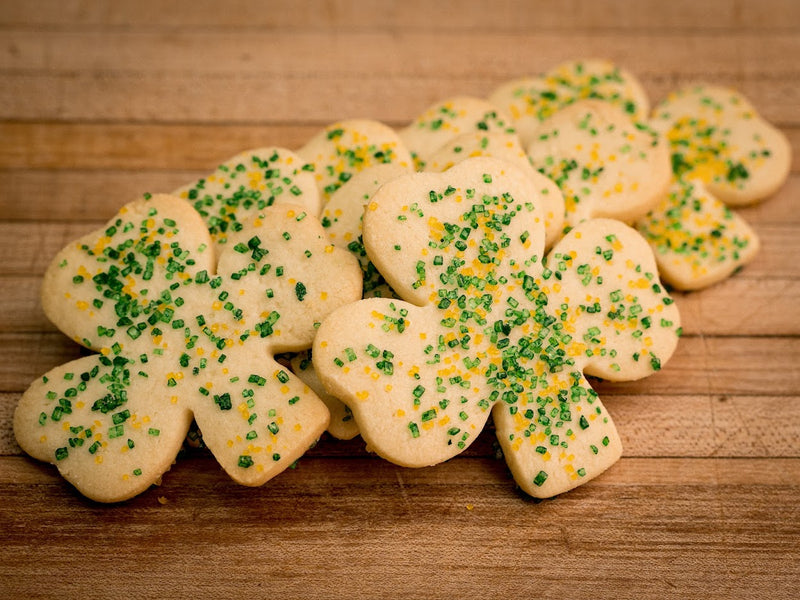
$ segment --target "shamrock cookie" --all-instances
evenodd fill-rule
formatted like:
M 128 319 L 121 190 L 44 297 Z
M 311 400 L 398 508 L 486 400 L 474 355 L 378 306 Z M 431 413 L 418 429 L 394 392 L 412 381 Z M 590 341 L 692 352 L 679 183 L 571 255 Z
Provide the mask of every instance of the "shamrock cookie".
M 635 124 L 618 106 L 599 100 L 584 100 L 569 105 L 541 124 L 536 131 L 536 139 L 526 148 L 534 167 L 557 183 L 563 193 L 565 202 L 565 226 L 570 228 L 585 220 L 600 217 L 611 218 L 630 223 L 648 213 L 667 192 L 671 174 L 668 150 L 655 133 Z
M 284 148 L 268 147 L 250 150 L 238 154 L 219 166 L 215 172 L 197 181 L 175 190 L 173 194 L 189 201 L 203 218 L 219 251 L 225 245 L 229 232 L 241 231 L 244 221 L 274 204 L 286 202 L 302 206 L 305 211 L 316 217 L 321 212 L 321 200 L 317 190 L 312 168 L 294 153 Z
M 410 124 L 398 133 L 411 152 L 417 170 L 424 169 L 430 156 L 442 146 L 455 137 L 468 132 L 503 132 L 511 134 L 515 132 L 508 116 L 504 115 L 497 107 L 483 99 L 465 96 L 458 96 L 435 104 L 429 107 Z
M 367 256 L 362 239 L 362 219 L 365 206 L 380 186 L 396 177 L 409 173 L 411 168 L 395 164 L 384 164 L 366 168 L 353 176 L 350 180 L 333 193 L 325 208 L 322 220 L 332 244 L 350 251 L 359 261 L 363 277 L 363 297 L 395 297 L 394 293 Z M 324 389 L 314 369 L 309 350 L 292 356 L 290 362 L 293 372 L 313 390 L 327 406 L 331 414 L 328 432 L 337 439 L 351 439 L 358 434 L 358 427 L 348 407 Z
M 331 124 L 312 138 L 296 153 L 306 162 L 312 165 L 317 186 L 322 196 L 324 205 L 333 193 L 355 174 L 365 168 L 382 164 L 394 163 L 410 167 L 413 163 L 411 156 L 401 139 L 393 129 L 379 122 L 370 120 L 348 120 Z
M 316 373 L 312 363 L 310 351 L 302 351 L 291 356 L 289 362 L 292 372 L 316 394 L 328 408 L 330 415 L 330 420 L 326 431 L 333 437 L 340 440 L 349 440 L 355 438 L 359 433 L 358 426 L 353 417 L 351 410 L 339 399 L 327 392 Z
M 726 278 L 757 255 L 759 247 L 758 237 L 746 222 L 722 202 L 707 192 L 701 181 L 675 177 L 672 182 L 669 192 L 647 216 L 636 222 L 635 226 L 651 245 L 663 280 L 679 290 L 695 290 L 705 288 Z
M 450 141 L 433 154 L 428 161 L 425 170 L 432 172 L 441 172 L 468 158 L 480 156 L 491 156 L 511 163 L 523 170 L 540 190 L 545 214 L 545 245 L 549 248 L 561 236 L 564 220 L 564 199 L 557 185 L 551 180 L 534 169 L 528 156 L 520 144 L 517 135 L 498 132 L 476 132 L 463 134 Z
M 676 347 L 680 323 L 676 307 L 659 283 L 652 254 L 640 234 L 616 220 L 594 220 L 579 224 L 545 258 L 543 214 L 540 190 L 516 167 L 491 157 L 467 159 L 441 174 L 419 173 L 394 179 L 377 190 L 365 212 L 363 237 L 368 254 L 401 299 L 369 298 L 332 313 L 319 328 L 313 347 L 314 367 L 327 390 L 348 404 L 370 449 L 400 465 L 418 467 L 440 463 L 458 454 L 473 442 L 492 412 L 500 444 L 517 483 L 528 493 L 542 498 L 558 494 L 593 478 L 616 461 L 621 453 L 620 436 L 585 375 L 624 380 L 644 377 L 660 369 Z
M 651 121 L 652 127 L 663 134 L 670 145 L 673 169 L 678 176 L 690 176 L 703 182 L 710 192 L 730 206 L 745 205 L 770 196 L 782 185 L 789 173 L 791 165 L 791 150 L 787 139 L 782 133 L 760 117 L 747 99 L 733 90 L 718 87 L 701 85 L 682 89 L 671 94 L 655 108 Z
M 535 140 L 535 132 L 540 122 L 550 117 L 563 107 L 581 99 L 599 99 L 619 105 L 627 115 L 636 120 L 646 120 L 649 110 L 649 101 L 641 84 L 633 74 L 609 61 L 600 59 L 588 59 L 565 62 L 538 76 L 521 78 L 506 82 L 490 94 L 489 101 L 511 116 L 513 125 L 525 146 Z
M 376 191 L 384 184 L 400 176 L 411 173 L 411 167 L 398 164 L 385 164 L 366 168 L 357 174 L 332 195 L 323 212 L 322 223 L 333 245 L 347 249 L 357 257 L 361 265 L 363 276 L 363 297 L 394 297 L 394 293 L 367 256 L 362 237 L 362 220 L 365 208 Z
M 127 204 L 105 227 L 69 245 L 58 254 L 45 274 L 41 296 L 46 314 L 63 332 L 96 353 L 57 367 L 32 384 L 21 399 L 14 416 L 14 432 L 21 447 L 33 457 L 55 464 L 64 477 L 87 497 L 106 503 L 130 498 L 153 485 L 174 462 L 193 416 L 202 432 L 204 442 L 235 482 L 258 486 L 288 467 L 318 438 L 328 424 L 329 412 L 312 391 L 274 360 L 275 353 L 309 348 L 318 324 L 330 311 L 360 297 L 360 272 L 353 256 L 330 245 L 318 220 L 306 214 L 301 206 L 277 205 L 266 208 L 238 231 L 228 232 L 227 246 L 216 262 L 210 233 L 199 214 L 180 198 L 161 195 Z

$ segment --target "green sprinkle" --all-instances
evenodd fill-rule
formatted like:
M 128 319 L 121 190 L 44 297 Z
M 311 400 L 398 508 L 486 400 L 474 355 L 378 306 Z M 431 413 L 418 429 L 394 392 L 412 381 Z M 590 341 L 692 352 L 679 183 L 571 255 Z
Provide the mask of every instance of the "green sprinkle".
M 423 422 L 429 421 L 435 418 L 437 413 L 436 409 L 431 409 L 422 413 L 421 418 Z
M 306 286 L 301 282 L 297 282 L 295 286 L 295 293 L 298 301 L 302 302 L 307 293 Z
M 251 383 L 255 384 L 261 387 L 263 387 L 266 383 L 267 382 L 266 378 L 260 376 L 255 374 L 251 374 L 248 379 L 248 382 Z

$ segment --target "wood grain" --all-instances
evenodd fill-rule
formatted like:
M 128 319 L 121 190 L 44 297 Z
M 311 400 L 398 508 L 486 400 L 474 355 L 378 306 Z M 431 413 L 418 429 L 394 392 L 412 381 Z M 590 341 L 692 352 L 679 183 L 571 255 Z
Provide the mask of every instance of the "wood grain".
M 796 540 L 800 532 L 793 500 L 800 471 L 800 460 L 624 459 L 608 473 L 571 494 L 547 502 L 531 503 L 515 493 L 501 463 L 484 459 L 464 459 L 422 471 L 404 470 L 373 459 L 310 459 L 262 489 L 231 488 L 220 472 L 203 461 L 178 465 L 160 487 L 112 510 L 83 501 L 49 472 L 20 459 L 9 459 L 0 479 L 6 557 L 0 568 L 6 591 L 28 597 L 49 597 L 37 581 L 37 573 L 60 573 L 60 590 L 69 596 L 109 597 L 108 588 L 134 589 L 143 597 L 158 597 L 166 586 L 181 596 L 214 589 L 214 598 L 240 598 L 279 590 L 284 598 L 328 598 L 342 590 L 360 597 L 397 598 L 398 590 L 409 597 L 442 598 L 476 593 L 491 598 L 536 594 L 542 597 L 597 598 L 598 585 L 618 598 L 678 596 L 758 598 L 765 588 L 778 591 L 770 597 L 787 598 L 795 585 Z M 92 577 L 83 578 L 71 553 L 76 547 L 91 555 Z M 31 537 L 48 540 L 47 546 L 30 546 Z M 637 573 L 630 565 L 645 563 L 648 568 Z M 34 524 L 24 515 L 37 514 Z
M 339 0 L 121 1 L 31 0 L 0 5 L 0 598 L 365 598 L 636 598 L 793 599 L 800 596 L 800 213 L 800 3 L 793 0 L 672 0 L 441 0 Z M 166 192 L 203 175 L 235 153 L 267 144 L 297 149 L 323 126 L 343 118 L 367 116 L 400 128 L 434 101 L 457 94 L 484 96 L 506 79 L 538 72 L 563 60 L 589 56 L 609 57 L 637 74 L 653 104 L 679 86 L 704 80 L 736 88 L 787 135 L 793 150 L 792 175 L 774 198 L 736 211 L 752 225 L 763 242 L 758 257 L 733 278 L 702 292 L 675 294 L 685 334 L 674 357 L 654 377 L 629 383 L 593 382 L 623 438 L 622 460 L 590 483 L 552 500 L 535 502 L 518 491 L 498 451 L 491 422 L 462 456 L 430 469 L 402 469 L 369 454 L 360 438 L 343 443 L 326 435 L 295 466 L 261 488 L 245 488 L 232 483 L 205 449 L 186 449 L 160 485 L 125 503 L 106 507 L 84 499 L 50 467 L 25 457 L 13 436 L 13 412 L 29 383 L 56 365 L 87 353 L 48 323 L 38 299 L 42 273 L 59 248 L 103 223 L 122 204 L 146 192 Z

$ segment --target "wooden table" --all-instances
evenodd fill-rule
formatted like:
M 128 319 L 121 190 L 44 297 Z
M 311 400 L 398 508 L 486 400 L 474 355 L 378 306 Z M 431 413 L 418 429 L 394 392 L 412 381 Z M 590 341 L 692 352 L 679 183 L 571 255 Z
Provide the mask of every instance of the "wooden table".
M 73 0 L 29 0 L 0 3 L 0 569 L 0 598 L 284 598 L 786 598 L 797 597 L 800 587 L 800 242 L 800 3 L 790 0 L 473 1 L 291 2 L 154 0 L 102 3 Z M 658 375 L 634 384 L 599 384 L 599 392 L 616 421 L 625 445 L 624 459 L 597 480 L 553 500 L 536 502 L 518 493 L 486 430 L 467 454 L 434 468 L 410 471 L 369 456 L 359 441 L 343 443 L 326 437 L 296 466 L 259 489 L 236 486 L 202 451 L 182 457 L 158 487 L 118 506 L 97 505 L 79 496 L 52 468 L 25 457 L 13 439 L 11 420 L 19 395 L 35 377 L 80 353 L 76 346 L 46 321 L 37 296 L 42 272 L 58 248 L 109 218 L 118 206 L 146 191 L 168 191 L 201 175 L 238 151 L 265 144 L 297 148 L 326 124 L 346 117 L 368 117 L 401 127 L 433 101 L 457 94 L 484 96 L 503 80 L 544 70 L 562 60 L 589 56 L 610 57 L 640 76 L 654 102 L 679 85 L 703 80 L 736 87 L 790 137 L 795 153 L 792 176 L 777 196 L 741 212 L 763 239 L 762 253 L 745 271 L 707 291 L 677 296 L 686 334 L 675 356 Z

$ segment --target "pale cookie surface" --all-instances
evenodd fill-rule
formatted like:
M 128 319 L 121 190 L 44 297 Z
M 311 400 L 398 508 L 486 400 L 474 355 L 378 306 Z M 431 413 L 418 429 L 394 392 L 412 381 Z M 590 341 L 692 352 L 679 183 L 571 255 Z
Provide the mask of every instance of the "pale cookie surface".
M 313 166 L 314 177 L 324 205 L 335 191 L 361 170 L 376 165 L 392 163 L 408 167 L 413 165 L 411 154 L 395 131 L 386 125 L 377 121 L 362 119 L 356 119 L 337 122 L 327 126 L 296 152 L 305 161 Z
M 348 440 L 357 436 L 359 432 L 357 424 L 348 406 L 336 397 L 327 392 L 314 369 L 310 351 L 304 351 L 291 356 L 290 365 L 293 373 L 314 391 L 327 407 L 330 413 L 330 420 L 327 430 L 330 435 L 337 439 Z
M 330 245 L 319 222 L 298 206 L 276 204 L 230 237 L 217 265 L 210 236 L 203 219 L 184 200 L 170 196 L 155 196 L 127 204 L 107 226 L 66 247 L 56 257 L 44 276 L 42 298 L 46 314 L 63 332 L 97 353 L 56 368 L 32 384 L 20 401 L 14 416 L 14 432 L 21 447 L 32 456 L 52 463 L 84 496 L 107 503 L 132 497 L 159 480 L 173 462 L 194 416 L 208 448 L 234 480 L 245 485 L 260 485 L 292 464 L 325 431 L 330 413 L 312 391 L 274 360 L 274 353 L 309 348 L 318 322 L 334 309 L 360 297 L 360 271 L 354 257 Z
M 557 183 L 564 195 L 565 207 L 565 227 L 573 227 L 584 220 L 600 217 L 611 218 L 630 223 L 648 213 L 666 193 L 671 175 L 668 149 L 655 133 L 634 123 L 622 110 L 612 104 L 598 100 L 584 100 L 567 106 L 539 126 L 535 140 L 526 148 L 534 167 Z
M 545 222 L 546 248 L 551 247 L 562 234 L 564 219 L 564 200 L 560 190 L 554 182 L 537 171 L 532 165 L 529 157 L 521 145 L 517 135 L 500 132 L 474 132 L 460 135 L 443 146 L 430 157 L 424 170 L 432 172 L 441 172 L 468 158 L 483 156 L 491 156 L 511 163 L 526 173 L 533 183 L 540 191 L 545 214 Z
M 616 428 L 583 374 L 619 380 L 642 378 L 661 368 L 676 346 L 679 328 L 677 309 L 659 283 L 652 254 L 638 233 L 614 220 L 598 220 L 578 225 L 545 259 L 543 218 L 539 190 L 515 167 L 491 157 L 466 160 L 441 174 L 421 173 L 395 179 L 377 191 L 364 216 L 364 240 L 368 254 L 403 300 L 372 298 L 333 312 L 320 327 L 313 348 L 314 364 L 325 388 L 348 404 L 370 449 L 397 464 L 416 467 L 435 464 L 457 455 L 474 441 L 492 412 L 505 457 L 519 486 L 531 495 L 548 498 L 594 478 L 618 459 L 622 450 Z
M 745 221 L 722 202 L 709 193 L 700 181 L 674 178 L 669 192 L 647 216 L 637 221 L 636 228 L 653 247 L 662 280 L 680 290 L 698 290 L 722 281 L 753 259 L 759 250 L 759 240 L 756 234 Z
M 363 284 L 362 297 L 395 297 L 394 293 L 367 256 L 362 237 L 362 220 L 365 207 L 377 190 L 385 183 L 397 177 L 411 172 L 410 167 L 393 164 L 384 164 L 366 168 L 353 176 L 348 182 L 334 192 L 326 206 L 322 218 L 322 223 L 333 245 L 349 250 L 358 259 L 362 270 Z M 303 352 L 291 358 L 291 366 L 296 375 L 314 390 L 328 407 L 331 415 L 328 431 L 336 439 L 351 439 L 358 434 L 358 427 L 348 407 L 332 395 L 325 391 L 314 369 L 310 352 Z
M 321 210 L 321 201 L 310 166 L 297 155 L 289 150 L 277 147 L 263 147 L 242 152 L 224 162 L 211 174 L 176 190 L 171 193 L 188 201 L 203 218 L 219 251 L 225 245 L 229 234 L 242 229 L 244 222 L 275 203 L 288 203 L 302 206 L 304 210 L 317 217 Z
M 785 136 L 761 117 L 743 95 L 733 90 L 719 87 L 698 85 L 682 89 L 672 93 L 654 109 L 651 126 L 663 134 L 671 147 L 672 165 L 676 175 L 690 176 L 703 182 L 711 193 L 730 206 L 745 205 L 770 196 L 783 184 L 791 169 L 791 148 Z
M 540 122 L 548 118 L 565 106 L 578 100 L 590 98 L 599 99 L 619 105 L 634 120 L 645 120 L 649 112 L 649 100 L 641 84 L 633 74 L 609 61 L 601 59 L 569 60 L 538 76 L 520 78 L 503 84 L 490 94 L 489 101 L 511 116 L 513 124 L 524 145 L 531 143 Z
M 363 275 L 363 297 L 394 297 L 394 293 L 369 259 L 363 244 L 362 229 L 362 221 L 365 209 L 372 197 L 382 185 L 398 177 L 412 172 L 409 167 L 396 164 L 387 164 L 367 168 L 357 174 L 332 195 L 323 212 L 322 223 L 333 245 L 347 249 L 357 257 L 361 266 Z
M 484 99 L 466 96 L 459 96 L 443 100 L 430 106 L 410 124 L 398 132 L 413 156 L 416 170 L 424 169 L 431 155 L 456 136 L 471 132 L 501 132 L 513 134 L 514 130 L 510 118 L 491 103 Z

